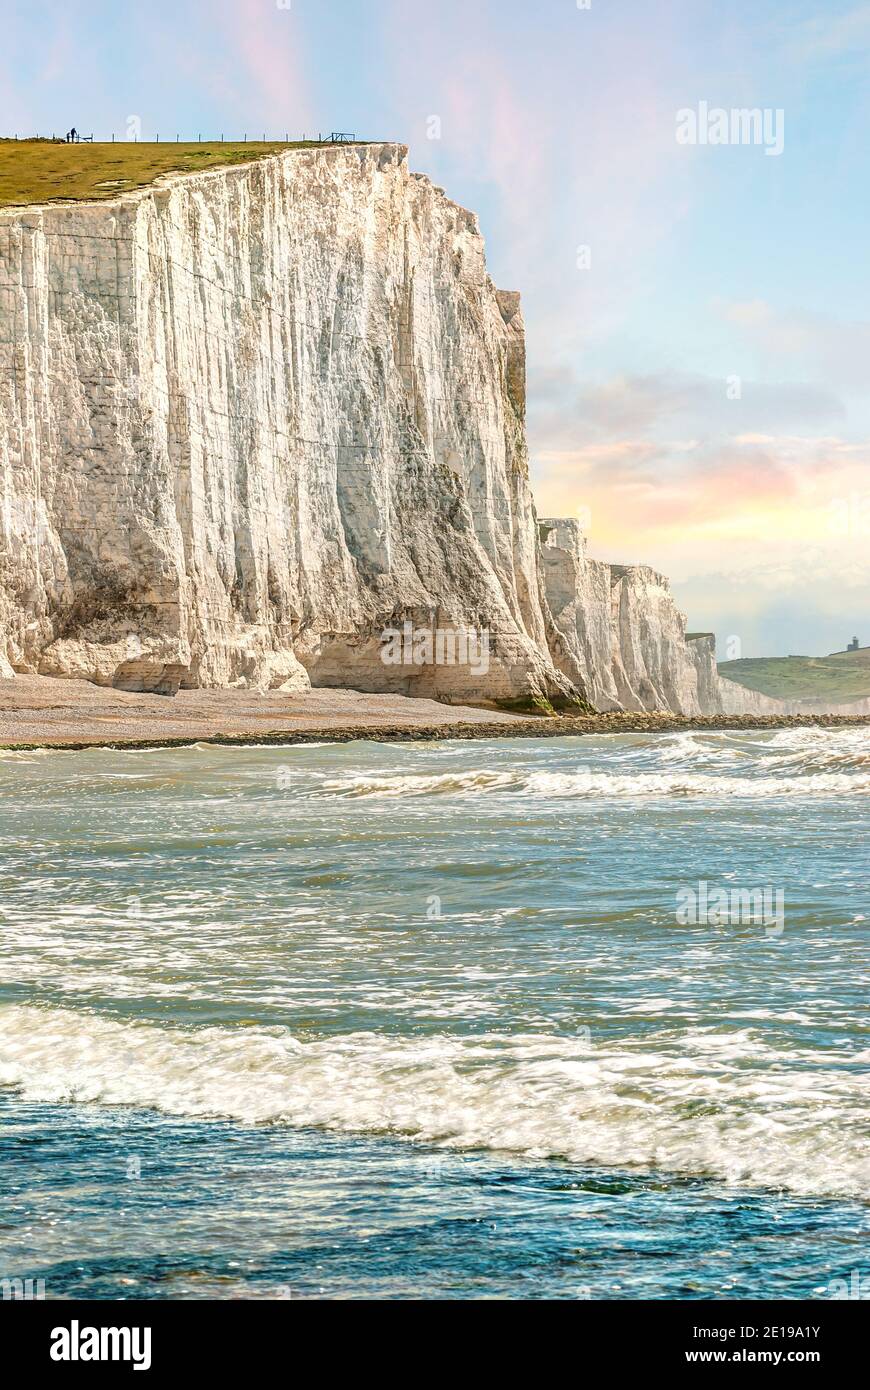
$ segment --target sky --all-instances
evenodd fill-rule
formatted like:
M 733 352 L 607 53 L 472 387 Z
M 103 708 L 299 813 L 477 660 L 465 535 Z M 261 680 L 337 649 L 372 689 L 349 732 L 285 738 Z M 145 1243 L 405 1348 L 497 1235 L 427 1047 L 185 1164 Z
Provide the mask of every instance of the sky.
M 411 164 L 480 216 L 491 276 L 501 288 L 521 290 L 527 332 L 529 464 L 540 516 L 578 516 L 588 531 L 591 554 L 620 563 L 646 563 L 669 575 L 692 630 L 716 631 L 721 661 L 730 656 L 817 654 L 842 649 L 854 634 L 870 645 L 870 277 L 866 273 L 870 227 L 870 4 L 763 0 L 376 0 L 149 0 L 148 5 L 4 0 L 4 45 L 0 55 L 0 134 L 49 134 L 70 128 L 120 138 L 138 117 L 143 139 L 247 134 L 280 138 L 337 129 L 408 144 Z M 762 112 L 758 127 L 730 120 L 740 109 Z

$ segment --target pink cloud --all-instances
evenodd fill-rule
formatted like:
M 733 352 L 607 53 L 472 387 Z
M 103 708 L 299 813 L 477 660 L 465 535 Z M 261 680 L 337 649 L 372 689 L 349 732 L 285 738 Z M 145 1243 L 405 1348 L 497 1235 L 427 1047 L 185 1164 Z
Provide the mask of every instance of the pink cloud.
M 529 7 L 506 15 L 504 5 L 485 0 L 472 5 L 446 0 L 436 6 L 388 0 L 382 36 L 386 83 L 395 94 L 396 111 L 410 135 L 412 160 L 442 180 L 486 182 L 498 191 L 498 258 L 513 265 L 512 282 L 530 298 L 538 291 L 533 331 L 546 337 L 549 357 L 578 346 L 592 322 L 626 313 L 660 242 L 685 212 L 688 165 L 674 138 L 674 90 L 680 90 L 684 62 L 682 5 L 659 6 L 627 27 L 602 11 L 581 11 L 570 5 L 549 20 Z M 590 245 L 596 274 L 584 277 L 577 268 L 577 247 Z M 442 140 L 426 140 L 425 121 L 432 113 L 442 118 Z M 541 38 L 541 25 L 548 25 L 546 44 Z
M 313 104 L 304 65 L 302 32 L 297 11 L 260 0 L 213 0 L 205 9 L 204 22 L 213 28 L 219 60 L 209 43 L 201 48 L 172 44 L 173 59 L 180 71 L 187 71 L 194 86 L 208 90 L 227 115 L 226 126 L 241 125 L 252 136 L 266 134 L 268 138 L 282 138 L 286 132 L 291 138 L 311 129 Z
M 300 31 L 292 10 L 264 4 L 259 0 L 221 0 L 222 21 L 234 53 L 240 58 L 250 85 L 258 92 L 257 111 L 264 118 L 293 126 L 309 115 L 311 109 L 303 67 Z

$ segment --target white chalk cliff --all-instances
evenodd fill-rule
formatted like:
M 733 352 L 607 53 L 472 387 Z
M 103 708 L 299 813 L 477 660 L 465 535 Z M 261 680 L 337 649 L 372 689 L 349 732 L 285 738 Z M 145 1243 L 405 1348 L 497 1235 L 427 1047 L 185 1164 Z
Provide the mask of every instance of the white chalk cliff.
M 582 530 L 575 520 L 544 519 L 539 522 L 545 591 L 561 641 L 554 649 L 555 660 L 569 675 L 577 673 L 591 703 L 599 710 L 674 711 L 689 714 L 720 712 L 720 703 L 714 640 L 711 634 L 686 635 L 686 619 L 674 602 L 667 579 L 647 566 L 615 566 L 589 558 Z
M 644 567 L 617 569 L 589 559 L 576 525 L 555 521 L 537 524 L 529 486 L 525 432 L 525 350 L 519 297 L 496 289 L 487 275 L 478 220 L 408 168 L 405 147 L 388 144 L 287 152 L 242 166 L 163 178 L 149 188 L 107 201 L 7 209 L 0 212 L 0 670 L 80 677 L 124 688 L 173 691 L 180 685 L 345 686 L 479 702 L 590 702 L 600 708 L 718 711 L 721 701 L 711 640 L 688 641 L 664 579 Z M 487 664 L 384 662 L 383 632 L 409 621 L 417 628 L 486 630 L 491 636 Z

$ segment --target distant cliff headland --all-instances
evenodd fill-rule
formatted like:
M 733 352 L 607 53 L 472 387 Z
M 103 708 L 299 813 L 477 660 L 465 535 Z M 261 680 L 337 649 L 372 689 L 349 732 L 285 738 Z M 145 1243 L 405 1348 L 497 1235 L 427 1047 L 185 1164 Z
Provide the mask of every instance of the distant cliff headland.
M 301 691 L 313 684 L 523 709 L 761 713 L 783 707 L 762 694 L 719 679 L 711 635 L 688 635 L 665 578 L 644 565 L 610 566 L 590 557 L 576 521 L 536 518 L 529 482 L 525 429 L 525 343 L 519 296 L 491 284 L 477 218 L 408 167 L 406 147 L 394 144 L 276 147 L 217 160 L 137 145 L 133 174 L 108 146 L 74 147 L 78 180 L 74 192 L 44 169 L 16 194 L 14 161 L 27 158 L 23 143 L 0 155 L 0 372 L 0 673 L 78 678 L 134 692 L 217 686 Z M 395 659 L 385 659 L 385 633 L 409 632 L 412 639 Z M 56 145 L 38 159 L 58 161 Z
M 857 637 L 846 649 L 821 657 L 795 655 L 778 658 L 748 658 L 726 662 L 719 667 L 724 684 L 738 683 L 744 690 L 752 691 L 790 713 L 801 714 L 825 711 L 870 715 L 870 647 L 860 647 Z

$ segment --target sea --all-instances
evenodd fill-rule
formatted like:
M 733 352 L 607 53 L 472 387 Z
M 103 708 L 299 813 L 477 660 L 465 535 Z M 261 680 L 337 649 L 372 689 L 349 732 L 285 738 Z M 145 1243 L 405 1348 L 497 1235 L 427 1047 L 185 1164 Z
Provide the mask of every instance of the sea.
M 870 735 L 862 729 L 801 729 L 490 740 L 0 752 L 0 1280 L 33 1280 L 48 1299 L 828 1299 L 868 1282 L 867 948 L 870 913 Z

